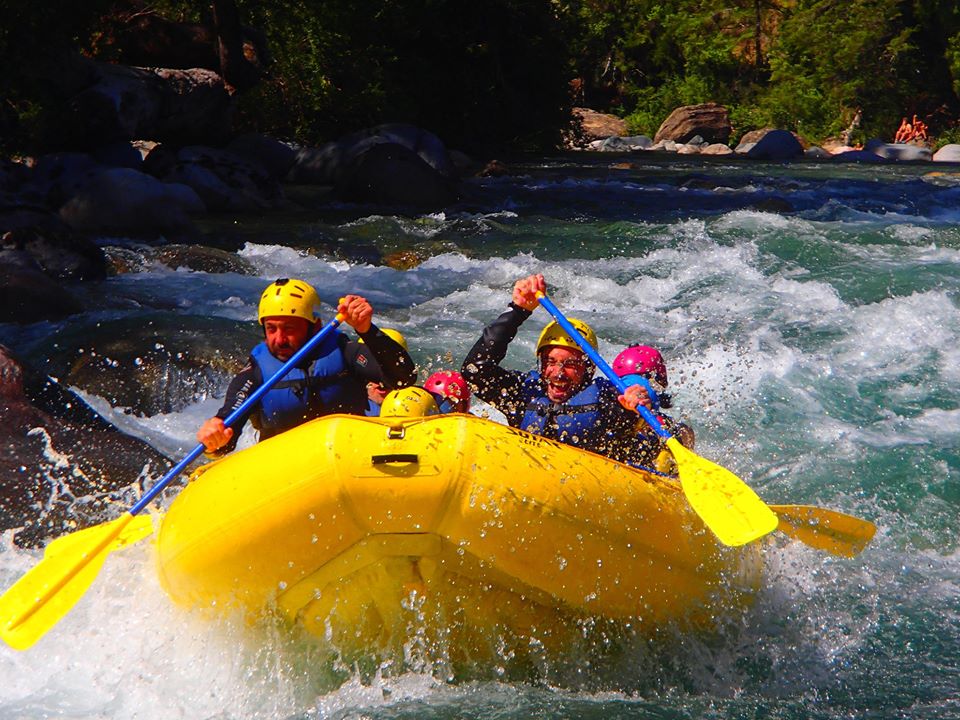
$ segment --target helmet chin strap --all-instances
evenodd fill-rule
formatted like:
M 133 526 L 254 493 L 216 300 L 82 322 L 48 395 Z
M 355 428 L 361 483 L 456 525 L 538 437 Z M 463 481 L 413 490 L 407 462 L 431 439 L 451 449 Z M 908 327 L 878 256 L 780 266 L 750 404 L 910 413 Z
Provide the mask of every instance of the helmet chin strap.
M 438 402 L 438 406 L 441 413 L 445 414 L 453 412 L 455 407 L 453 402 L 448 398 L 445 397 Z

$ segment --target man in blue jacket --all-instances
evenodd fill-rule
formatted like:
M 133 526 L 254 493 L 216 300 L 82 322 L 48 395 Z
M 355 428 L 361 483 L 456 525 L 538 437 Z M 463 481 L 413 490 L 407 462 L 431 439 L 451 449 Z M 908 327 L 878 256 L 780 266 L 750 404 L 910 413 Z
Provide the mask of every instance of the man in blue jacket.
M 264 333 L 264 341 L 253 349 L 248 364 L 231 380 L 223 405 L 216 415 L 205 422 L 197 433 L 197 440 L 203 444 L 208 454 L 221 455 L 232 450 L 246 420 L 250 419 L 263 440 L 314 418 L 333 413 L 363 414 L 367 406 L 367 383 L 378 383 L 390 389 L 412 384 L 417 380 L 414 364 L 404 348 L 372 323 L 373 309 L 365 298 L 354 295 L 345 296 L 336 309 L 357 332 L 363 342 L 352 341 L 340 332 L 330 333 L 320 345 L 264 395 L 259 404 L 229 429 L 222 422 L 266 379 L 271 377 L 321 328 L 320 301 L 313 287 L 299 279 L 279 279 L 266 288 L 259 303 L 258 318 Z
M 536 348 L 539 369 L 527 372 L 506 369 L 500 366 L 520 326 L 538 305 L 537 291 L 546 292 L 544 277 L 538 274 L 520 280 L 515 284 L 509 309 L 484 329 L 483 334 L 465 358 L 461 372 L 476 395 L 504 413 L 510 426 L 620 460 L 627 460 L 635 441 L 636 412 L 632 409 L 639 403 L 650 405 L 645 389 L 639 385 L 631 386 L 624 396 L 620 396 L 614 385 L 604 378 L 594 378 L 595 368 L 573 339 L 554 321 L 541 331 Z M 585 323 L 571 317 L 570 322 L 592 346 L 597 347 L 596 333 Z

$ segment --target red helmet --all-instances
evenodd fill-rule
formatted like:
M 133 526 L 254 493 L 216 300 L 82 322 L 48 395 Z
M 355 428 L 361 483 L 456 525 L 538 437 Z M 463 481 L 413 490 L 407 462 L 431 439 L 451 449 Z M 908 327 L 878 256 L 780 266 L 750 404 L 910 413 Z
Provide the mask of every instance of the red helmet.
M 621 377 L 631 374 L 638 374 L 651 378 L 665 389 L 668 384 L 666 367 L 661 353 L 653 347 L 637 345 L 626 348 L 616 357 L 612 365 L 614 372 Z
M 443 370 L 433 373 L 425 382 L 423 387 L 430 392 L 448 399 L 453 403 L 455 412 L 468 412 L 470 405 L 470 389 L 460 372 L 449 370 Z

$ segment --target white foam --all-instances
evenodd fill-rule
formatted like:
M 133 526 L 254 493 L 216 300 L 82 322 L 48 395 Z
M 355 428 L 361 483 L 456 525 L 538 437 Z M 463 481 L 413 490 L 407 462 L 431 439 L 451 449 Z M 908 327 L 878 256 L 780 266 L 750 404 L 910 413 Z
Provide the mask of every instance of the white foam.
M 946 292 L 931 291 L 903 297 L 889 298 L 850 310 L 847 336 L 835 347 L 836 363 L 847 367 L 855 378 L 880 374 L 895 377 L 900 374 L 913 371 L 926 353 L 936 354 L 942 348 L 957 348 L 960 334 L 960 312 Z

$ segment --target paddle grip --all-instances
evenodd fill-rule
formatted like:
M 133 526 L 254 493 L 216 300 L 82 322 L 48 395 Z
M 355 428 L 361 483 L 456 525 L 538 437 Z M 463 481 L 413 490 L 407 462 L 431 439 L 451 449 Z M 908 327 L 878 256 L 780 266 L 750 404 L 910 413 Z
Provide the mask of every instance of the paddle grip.
M 224 426 L 230 427 L 249 412 L 260 399 L 327 336 L 342 323 L 344 316 L 340 312 L 294 354 L 290 357 L 276 373 L 262 384 L 237 408 L 224 420 Z M 128 511 L 130 515 L 135 515 L 142 511 L 164 488 L 205 451 L 204 445 L 200 443 L 167 473 Z
M 615 386 L 622 395 L 628 388 L 623 380 L 617 375 L 596 349 L 591 346 L 546 295 L 537 290 L 536 295 L 541 305 L 547 310 L 570 337 L 574 340 L 593 362 Z M 636 410 L 641 416 L 661 438 L 668 439 L 672 436 L 662 425 L 653 413 L 643 405 L 638 404 Z

